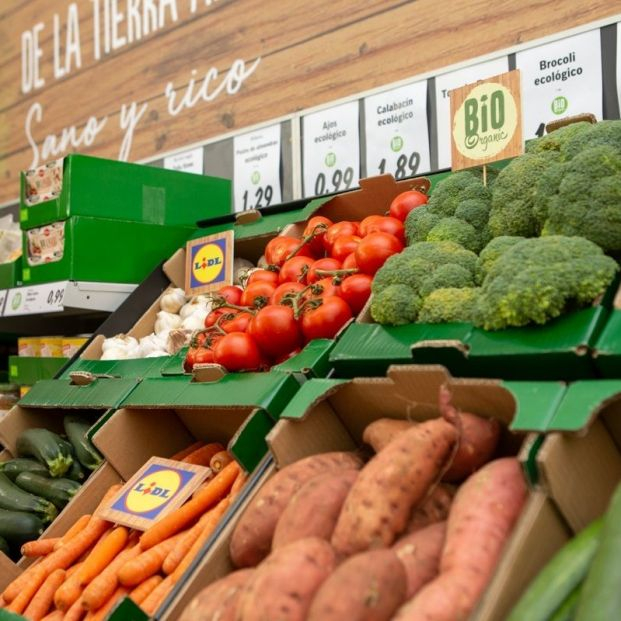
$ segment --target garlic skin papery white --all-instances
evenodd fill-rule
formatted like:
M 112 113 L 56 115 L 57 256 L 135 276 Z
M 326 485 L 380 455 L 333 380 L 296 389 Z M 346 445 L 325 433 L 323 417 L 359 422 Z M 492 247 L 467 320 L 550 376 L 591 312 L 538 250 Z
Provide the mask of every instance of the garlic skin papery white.
M 239 281 L 240 279 L 239 286 L 245 289 L 247 285 L 247 281 L 252 273 L 261 269 L 256 267 L 251 267 L 249 268 L 242 268 L 239 273 Z
M 157 318 L 155 322 L 154 329 L 155 334 L 159 334 L 165 331 L 169 331 L 176 328 L 180 326 L 182 320 L 180 316 L 176 314 L 170 313 L 166 311 L 161 311 L 157 313 Z
M 171 331 L 168 335 L 165 348 L 169 355 L 173 355 L 180 351 L 184 346 L 189 344 L 193 333 L 193 331 L 191 330 L 176 329 Z
M 122 334 L 119 334 L 112 337 L 105 339 L 102 345 L 102 351 L 105 352 L 110 349 L 117 349 L 130 350 L 138 347 L 138 341 L 133 337 Z
M 266 269 L 269 265 L 264 255 L 262 255 L 259 259 L 257 263 L 257 267 L 262 269 Z
M 210 311 L 202 309 L 197 309 L 196 311 L 184 319 L 183 320 L 180 326 L 181 329 L 193 331 L 203 329 L 205 328 L 205 320 Z
M 160 306 L 161 310 L 171 313 L 178 313 L 182 307 L 186 302 L 186 297 L 182 288 L 175 288 L 168 291 L 160 298 Z
M 153 351 L 162 350 L 164 349 L 168 335 L 163 333 L 159 335 L 152 333 L 140 339 L 140 345 L 141 357 L 148 357 Z
M 241 258 L 235 258 L 233 262 L 233 283 L 237 285 L 242 285 L 241 276 L 247 269 L 255 267 L 253 263 L 245 259 Z
M 169 356 L 168 352 L 167 352 L 163 350 L 153 350 L 153 351 L 146 355 L 145 358 L 163 357 L 167 357 Z
M 179 316 L 183 319 L 194 313 L 198 309 L 204 309 L 209 313 L 212 308 L 212 297 L 204 295 L 200 295 L 194 297 L 181 308 L 179 312 Z
M 110 347 L 105 351 L 104 351 L 101 357 L 101 360 L 118 360 L 127 359 L 127 350 L 124 348 Z

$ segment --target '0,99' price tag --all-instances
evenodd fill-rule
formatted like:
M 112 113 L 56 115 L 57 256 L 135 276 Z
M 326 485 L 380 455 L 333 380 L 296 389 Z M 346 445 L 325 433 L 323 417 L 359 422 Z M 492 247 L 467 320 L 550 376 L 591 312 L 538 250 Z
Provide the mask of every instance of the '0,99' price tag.
M 34 314 L 48 312 L 59 312 L 63 310 L 64 297 L 67 285 L 67 281 L 63 281 L 46 284 L 9 289 L 4 310 L 4 316 Z
M 359 148 L 359 134 L 358 129 L 359 119 L 358 102 L 350 102 L 329 109 L 303 116 L 303 164 L 304 196 L 309 197 L 343 191 L 358 186 L 360 165 Z

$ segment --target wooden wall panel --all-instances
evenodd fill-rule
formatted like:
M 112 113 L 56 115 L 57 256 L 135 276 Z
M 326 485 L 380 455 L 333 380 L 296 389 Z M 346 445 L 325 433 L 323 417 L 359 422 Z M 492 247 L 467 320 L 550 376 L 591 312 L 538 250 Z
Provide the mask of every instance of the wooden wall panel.
M 53 76 L 52 33 L 53 13 L 58 13 L 64 24 L 70 0 L 4 0 L 0 9 L 0 203 L 14 198 L 18 192 L 18 172 L 32 163 L 34 151 L 27 139 L 24 123 L 33 104 L 42 106 L 42 122 L 33 124 L 32 135 L 39 151 L 46 134 L 58 134 L 66 127 L 76 126 L 79 132 L 90 116 L 107 121 L 90 146 L 80 145 L 76 150 L 106 157 L 118 157 L 125 132 L 120 127 L 120 107 L 134 103 L 145 110 L 133 133 L 129 160 L 142 159 L 207 138 L 488 53 L 612 15 L 618 9 L 608 0 L 557 0 L 553 3 L 542 0 L 495 0 L 390 0 L 362 2 L 349 0 L 197 0 L 197 12 L 190 14 L 191 0 L 176 0 L 179 20 L 98 60 L 93 60 L 92 0 L 75 0 L 79 16 L 82 67 L 55 81 Z M 243 59 L 248 66 L 260 59 L 237 93 L 221 95 L 211 102 L 200 102 L 174 116 L 169 113 L 164 90 L 169 81 L 182 93 L 194 73 L 199 81 L 212 66 L 224 75 L 236 59 Z M 44 53 L 39 69 L 46 82 L 44 87 L 25 94 L 21 92 L 21 35 L 39 20 L 46 25 L 40 36 Z M 123 12 L 131 0 L 115 0 Z M 161 0 L 149 0 L 156 6 Z

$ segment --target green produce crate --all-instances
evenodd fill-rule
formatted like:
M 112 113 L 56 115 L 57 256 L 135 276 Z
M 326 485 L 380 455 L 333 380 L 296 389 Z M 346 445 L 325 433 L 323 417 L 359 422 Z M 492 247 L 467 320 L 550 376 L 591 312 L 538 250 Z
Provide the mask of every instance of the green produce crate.
M 21 173 L 20 218 L 21 228 L 25 230 L 74 216 L 86 216 L 170 226 L 189 226 L 201 219 L 225 215 L 231 212 L 231 180 L 194 174 L 76 154 L 71 154 L 62 159 L 62 185 L 59 196 L 29 206 L 26 202 L 26 173 Z
M 21 257 L 12 262 L 0 264 L 0 289 L 5 289 L 22 285 L 22 266 Z
M 9 377 L 11 381 L 19 385 L 31 386 L 40 380 L 53 378 L 68 360 L 60 357 L 56 358 L 51 357 L 45 358 L 39 357 L 9 356 Z
M 24 233 L 22 262 L 24 285 L 66 280 L 127 283 L 137 283 L 143 280 L 159 262 L 166 258 L 188 238 L 192 231 L 190 227 L 171 226 L 80 216 L 74 216 L 64 221 L 64 241 L 60 243 L 62 258 L 49 262 L 42 262 L 32 266 L 28 264 L 28 240 Z
M 593 357 L 599 376 L 606 378 L 621 378 L 621 296 L 616 296 L 614 306 L 602 331 L 594 346 Z

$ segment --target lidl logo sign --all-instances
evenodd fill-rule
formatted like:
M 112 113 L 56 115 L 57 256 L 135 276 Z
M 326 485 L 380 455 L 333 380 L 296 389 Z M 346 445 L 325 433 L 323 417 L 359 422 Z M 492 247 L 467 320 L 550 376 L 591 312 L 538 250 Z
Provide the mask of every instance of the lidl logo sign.
M 233 242 L 233 234 L 231 230 L 223 233 L 189 241 L 186 246 L 186 294 L 193 295 L 216 290 L 226 285 L 232 284 Z
M 207 468 L 155 457 L 149 460 L 125 485 L 107 508 L 102 509 L 102 517 L 115 522 L 143 530 L 183 503 L 205 478 L 207 474 Z

